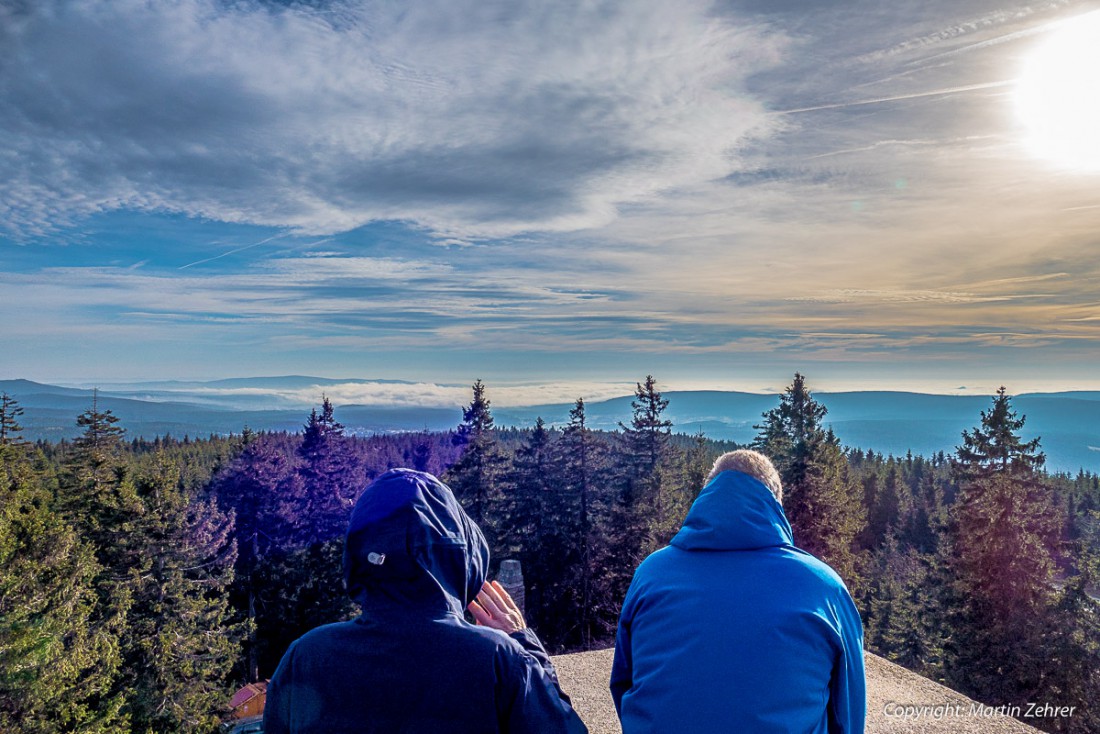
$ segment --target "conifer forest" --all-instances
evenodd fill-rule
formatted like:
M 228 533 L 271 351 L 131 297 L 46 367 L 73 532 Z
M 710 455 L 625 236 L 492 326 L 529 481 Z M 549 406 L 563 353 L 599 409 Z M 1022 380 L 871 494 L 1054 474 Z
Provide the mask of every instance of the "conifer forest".
M 0 731 L 13 734 L 213 732 L 227 715 L 230 695 L 243 684 L 270 677 L 289 643 L 315 626 L 357 614 L 342 585 L 343 532 L 352 503 L 372 478 L 393 467 L 411 467 L 441 476 L 490 540 L 494 570 L 504 558 L 522 561 L 528 621 L 553 654 L 611 645 L 621 601 L 638 562 L 672 538 L 717 456 L 737 446 L 676 432 L 654 377 L 638 382 L 631 420 L 612 432 L 591 430 L 579 398 L 567 424 L 518 429 L 494 424 L 489 389 L 479 381 L 453 432 L 348 436 L 327 399 L 306 417 L 299 434 L 243 432 L 229 436 L 130 439 L 122 417 L 93 404 L 75 420 L 83 433 L 75 441 L 29 443 L 21 438 L 22 407 L 6 394 L 0 407 Z M 772 457 L 784 481 L 784 506 L 799 546 L 828 562 L 844 578 L 863 616 L 867 649 L 987 704 L 1042 702 L 1079 707 L 1074 717 L 1032 721 L 1053 731 L 1100 732 L 1100 476 L 1047 473 L 1040 439 L 1023 440 L 1025 422 L 1002 387 L 949 454 L 889 456 L 851 448 L 823 425 L 825 410 L 797 374 L 775 408 L 761 415 L 753 447 Z

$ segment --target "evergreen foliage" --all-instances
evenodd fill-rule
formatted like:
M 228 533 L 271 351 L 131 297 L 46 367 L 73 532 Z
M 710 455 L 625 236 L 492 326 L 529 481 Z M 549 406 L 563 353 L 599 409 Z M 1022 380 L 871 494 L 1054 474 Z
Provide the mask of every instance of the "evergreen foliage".
M 865 630 L 865 644 L 886 657 L 912 670 L 934 676 L 938 671 L 942 653 L 935 627 L 934 601 L 930 598 L 934 585 L 934 561 L 912 547 L 903 548 L 892 533 L 871 555 L 869 592 L 865 603 L 868 608 Z
M 63 461 L 58 492 L 58 510 L 62 518 L 91 549 L 98 570 L 91 582 L 95 597 L 88 620 L 88 634 L 96 651 L 97 663 L 87 676 L 89 692 L 81 716 L 103 731 L 128 728 L 130 722 L 121 669 L 125 654 L 127 627 L 134 602 L 134 581 L 140 559 L 136 555 L 140 502 L 127 475 L 124 457 L 123 429 L 117 425 L 120 420 L 109 411 L 99 411 L 97 397 L 94 392 L 92 406 L 77 418 L 77 425 L 84 429 Z
M 13 397 L 4 391 L 0 396 L 0 446 L 23 443 L 21 436 L 22 427 L 18 422 L 19 416 L 23 415 L 23 409 Z
M 212 501 L 189 497 L 180 487 L 179 470 L 163 455 L 154 455 L 150 461 L 141 462 L 133 473 L 134 487 L 143 507 L 134 535 L 136 567 L 131 569 L 133 600 L 124 636 L 124 655 L 121 680 L 133 732 L 209 732 L 217 723 L 226 703 L 226 676 L 237 655 L 237 626 L 230 623 L 228 595 L 236 552 L 232 517 L 221 513 Z
M 323 397 L 321 414 L 313 410 L 305 427 L 298 452 L 300 459 L 298 473 L 302 490 L 294 498 L 299 504 L 290 511 L 287 519 L 300 535 L 299 540 L 306 545 L 327 542 L 342 535 L 351 508 L 363 479 L 354 470 L 353 463 L 345 445 L 344 426 L 335 420 L 333 407 L 328 397 Z
M 49 477 L 35 467 L 26 447 L 9 443 L 0 445 L 0 658 L 0 731 L 50 734 L 76 730 L 107 733 L 120 722 L 118 699 L 99 705 L 113 672 L 114 638 L 97 634 L 91 621 L 97 597 L 92 584 L 100 572 L 91 549 L 53 509 Z
M 980 425 L 962 434 L 963 444 L 957 448 L 955 470 L 960 479 L 970 481 L 1006 475 L 1031 475 L 1042 468 L 1046 457 L 1040 450 L 1040 437 L 1025 442 L 1020 436 L 1026 417 L 1017 415 L 1011 407 L 1010 398 L 1005 387 L 1001 386 L 993 400 L 992 409 L 982 412 Z
M 527 442 L 516 451 L 509 476 L 507 492 L 507 506 L 502 505 L 504 529 L 499 544 L 503 557 L 516 557 L 521 561 L 526 585 L 526 603 L 531 612 L 531 622 L 548 631 L 559 626 L 563 620 L 549 613 L 554 606 L 551 600 L 559 599 L 568 592 L 561 571 L 575 565 L 575 525 L 571 507 L 560 486 L 555 484 L 551 469 L 553 450 L 552 438 L 542 419 L 538 418 L 535 427 L 529 434 Z
M 1053 605 L 1055 558 L 1061 527 L 1050 490 L 1038 472 L 1044 461 L 1037 439 L 1025 442 L 1019 435 L 1025 421 L 1014 412 L 1003 386 L 994 398 L 992 409 L 982 412 L 980 425 L 963 434 L 963 444 L 958 448 L 953 472 L 960 481 L 960 496 L 951 535 L 953 567 L 958 603 L 953 613 L 945 674 L 956 687 L 983 700 L 997 699 L 999 703 L 1026 704 L 1040 689 L 1046 667 L 1042 629 Z
M 784 509 L 792 526 L 796 544 L 830 564 L 853 590 L 858 590 L 861 581 L 860 566 L 863 560 L 856 547 L 856 538 L 865 525 L 865 513 L 858 488 L 849 470 L 848 462 L 835 435 L 821 423 L 828 410 L 812 397 L 801 374 L 796 373 L 792 383 L 781 397 L 779 406 L 765 413 L 754 446 L 770 457 L 780 474 L 784 490 Z
M 455 432 L 348 437 L 326 398 L 298 434 L 246 432 L 237 438 L 126 440 L 118 419 L 94 403 L 78 420 L 84 433 L 72 443 L 27 445 L 19 440 L 19 404 L 0 395 L 0 726 L 3 732 L 201 732 L 223 717 L 233 687 L 270 676 L 290 641 L 314 626 L 350 617 L 356 611 L 344 594 L 340 559 L 348 509 L 367 481 L 390 468 L 409 465 L 443 475 L 489 535 L 494 561 L 519 558 L 527 581 L 527 618 L 552 651 L 608 645 L 625 589 L 640 557 L 669 538 L 704 481 L 715 455 L 735 446 L 674 433 L 655 379 L 636 385 L 633 419 L 613 434 L 590 429 L 583 400 L 577 400 L 565 425 L 498 429 L 480 380 Z M 1039 440 L 1020 437 L 1025 424 L 1002 389 L 953 457 L 889 456 L 843 448 L 823 423 L 826 414 L 798 374 L 774 410 L 765 413 L 757 441 L 781 470 L 796 542 L 822 556 L 844 576 L 861 606 L 868 648 L 923 674 L 940 679 L 991 705 L 1032 700 L 1079 708 L 1073 717 L 1032 721 L 1053 731 L 1086 732 L 1100 728 L 1100 630 L 1096 560 L 1100 555 L 1100 477 L 1044 474 Z
M 562 640 L 566 644 L 588 647 L 596 640 L 605 639 L 613 633 L 618 612 L 612 601 L 606 570 L 614 565 L 603 530 L 608 526 L 610 502 L 606 489 L 610 484 L 610 466 L 607 447 L 588 426 L 584 399 L 578 398 L 569 414 L 569 421 L 562 431 L 554 468 L 569 506 L 575 508 L 576 518 L 573 524 L 577 548 L 576 563 L 567 577 L 570 581 L 566 598 L 573 603 L 563 611 L 563 617 L 574 625 Z
M 673 520 L 669 505 L 670 441 L 672 422 L 663 416 L 669 402 L 659 391 L 654 377 L 647 374 L 644 383 L 636 383 L 635 397 L 632 402 L 633 416 L 629 425 L 620 423 L 621 436 L 617 468 L 619 474 L 620 494 L 614 506 L 611 524 L 613 553 L 622 569 L 615 580 L 616 596 L 625 593 L 634 569 L 658 544 L 659 540 L 671 537 Z
M 1065 702 L 1069 705 L 1079 705 L 1073 717 L 1053 719 L 1047 722 L 1049 731 L 1077 734 L 1091 734 L 1100 730 L 1100 709 L 1095 705 L 1100 699 L 1100 602 L 1096 597 L 1096 561 L 1089 559 L 1083 572 L 1068 582 L 1054 600 L 1043 626 L 1041 645 L 1044 674 L 1036 694 L 1036 700 Z
M 260 628 L 267 630 L 280 623 L 282 607 L 278 589 L 269 588 L 263 583 L 268 560 L 277 539 L 290 532 L 281 533 L 278 509 L 279 489 L 288 483 L 293 473 L 293 462 L 288 456 L 289 449 L 280 450 L 276 436 L 246 436 L 247 441 L 238 457 L 216 476 L 212 484 L 213 492 L 223 512 L 230 513 L 235 517 L 234 538 L 237 551 L 233 585 L 230 592 L 233 605 L 244 619 L 246 637 L 242 659 L 238 665 L 239 676 L 246 681 L 261 680 L 261 659 L 266 663 L 262 669 L 268 676 L 273 672 L 282 650 L 268 650 L 268 635 L 259 635 Z
M 484 384 L 478 379 L 472 387 L 473 395 L 470 405 L 463 410 L 463 420 L 453 437 L 453 443 L 462 449 L 461 457 L 446 473 L 444 478 L 470 515 L 478 524 L 491 544 L 495 544 L 499 528 L 505 521 L 500 512 L 502 508 L 501 475 L 505 468 L 506 459 L 497 443 L 490 406 L 490 400 L 486 397 Z

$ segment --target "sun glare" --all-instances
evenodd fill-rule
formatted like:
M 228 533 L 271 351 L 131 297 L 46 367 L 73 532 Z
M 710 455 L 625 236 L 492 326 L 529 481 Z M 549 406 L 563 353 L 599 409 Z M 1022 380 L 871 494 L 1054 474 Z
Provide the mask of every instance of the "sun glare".
M 1084 171 L 1100 172 L 1100 10 L 1063 22 L 1027 59 L 1015 93 L 1016 108 L 1026 129 L 1025 144 L 1034 154 L 1058 165 Z

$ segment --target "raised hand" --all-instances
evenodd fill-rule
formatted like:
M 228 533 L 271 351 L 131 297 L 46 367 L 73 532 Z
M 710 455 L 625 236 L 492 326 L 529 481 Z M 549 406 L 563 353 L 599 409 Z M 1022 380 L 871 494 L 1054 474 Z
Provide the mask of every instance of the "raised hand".
M 502 631 L 508 634 L 525 629 L 526 625 L 523 615 L 510 596 L 497 581 L 483 583 L 482 589 L 478 594 L 477 598 L 468 605 L 468 609 L 474 617 L 477 624 L 494 628 Z

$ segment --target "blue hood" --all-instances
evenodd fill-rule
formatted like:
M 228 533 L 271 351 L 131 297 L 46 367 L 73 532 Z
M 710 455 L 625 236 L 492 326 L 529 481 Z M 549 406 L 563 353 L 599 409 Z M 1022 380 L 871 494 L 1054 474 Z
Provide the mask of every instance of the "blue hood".
M 780 546 L 793 546 L 792 531 L 780 504 L 766 485 L 750 475 L 735 471 L 726 471 L 720 473 L 705 486 L 689 510 L 682 528 L 671 540 L 671 545 L 684 550 L 748 550 Z
M 763 483 L 742 472 L 721 472 L 703 488 L 670 546 L 654 552 L 638 567 L 625 598 L 618 626 L 610 689 L 625 732 L 690 732 L 694 734 L 726 734 L 733 732 L 800 734 L 863 734 L 866 706 L 861 620 L 841 579 L 825 563 L 794 547 L 791 529 L 780 505 Z
M 367 611 L 396 606 L 406 611 L 411 607 L 428 611 L 461 613 L 481 588 L 488 570 L 489 550 L 482 532 L 458 504 L 449 488 L 432 475 L 407 469 L 394 469 L 380 476 L 365 489 L 357 501 L 349 522 L 344 557 L 348 594 Z

